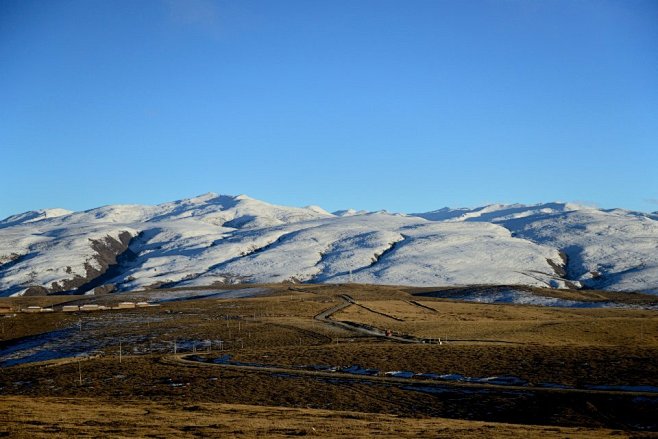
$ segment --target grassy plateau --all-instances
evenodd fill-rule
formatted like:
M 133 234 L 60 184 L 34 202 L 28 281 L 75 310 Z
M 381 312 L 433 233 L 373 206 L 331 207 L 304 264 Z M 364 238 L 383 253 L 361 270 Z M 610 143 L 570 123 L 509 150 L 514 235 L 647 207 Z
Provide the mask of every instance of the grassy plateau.
M 655 297 L 636 294 L 528 289 L 532 294 L 552 298 L 618 305 L 604 308 L 562 308 L 525 305 L 472 303 L 451 299 L 468 289 L 422 289 L 390 286 L 278 284 L 191 290 L 184 300 L 164 301 L 153 307 L 65 313 L 58 310 L 63 305 L 91 303 L 111 305 L 125 300 L 153 301 L 168 292 L 163 290 L 93 296 L 55 296 L 0 299 L 0 303 L 17 309 L 29 306 L 54 306 L 55 312 L 0 314 L 0 437 L 255 437 L 321 436 L 326 437 L 658 437 L 658 316 Z M 232 291 L 249 287 L 258 293 L 242 298 L 208 294 L 221 290 Z

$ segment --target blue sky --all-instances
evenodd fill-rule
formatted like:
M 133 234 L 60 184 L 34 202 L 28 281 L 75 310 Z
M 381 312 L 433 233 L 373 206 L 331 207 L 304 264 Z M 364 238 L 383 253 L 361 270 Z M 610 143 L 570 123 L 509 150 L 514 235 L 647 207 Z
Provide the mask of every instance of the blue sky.
M 575 201 L 647 211 L 658 211 L 658 1 L 555 0 L 441 1 L 333 0 L 329 1 L 83 0 L 0 0 L 0 217 L 35 208 L 60 207 L 78 210 L 114 203 L 157 203 L 209 192 L 248 195 L 274 203 L 292 205 L 318 204 L 329 210 L 348 208 L 417 212 L 444 207 L 475 206 L 495 202 Z

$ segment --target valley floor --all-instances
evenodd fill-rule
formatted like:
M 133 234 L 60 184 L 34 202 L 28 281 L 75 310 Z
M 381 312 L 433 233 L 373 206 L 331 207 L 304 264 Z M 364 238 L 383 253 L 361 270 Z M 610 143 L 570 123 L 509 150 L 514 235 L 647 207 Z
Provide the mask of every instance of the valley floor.
M 556 437 L 650 437 L 658 432 L 658 314 L 646 297 L 576 292 L 580 301 L 613 300 L 622 305 L 642 303 L 651 309 L 601 308 L 553 308 L 523 305 L 467 303 L 429 296 L 427 290 L 363 285 L 262 285 L 256 289 L 225 295 L 210 291 L 170 293 L 183 300 L 161 302 L 161 306 L 85 313 L 20 313 L 2 320 L 0 351 L 0 435 L 12 437 L 58 436 L 171 437 L 211 436 L 278 437 L 303 435 L 329 437 L 472 437 L 493 436 Z M 91 297 L 4 298 L 0 303 L 14 306 L 98 303 L 162 298 L 168 293 L 161 291 Z

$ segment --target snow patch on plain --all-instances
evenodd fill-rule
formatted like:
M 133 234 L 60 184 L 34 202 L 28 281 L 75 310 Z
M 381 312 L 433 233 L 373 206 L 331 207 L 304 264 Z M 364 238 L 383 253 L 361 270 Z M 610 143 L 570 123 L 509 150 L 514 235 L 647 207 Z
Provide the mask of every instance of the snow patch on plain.
M 437 293 L 436 297 L 440 297 L 471 302 L 494 304 L 516 304 L 555 307 L 578 308 L 617 308 L 621 307 L 628 308 L 633 306 L 610 302 L 590 302 L 556 298 L 538 295 L 525 291 L 511 289 L 500 291 L 475 291 L 458 294 L 445 294 Z

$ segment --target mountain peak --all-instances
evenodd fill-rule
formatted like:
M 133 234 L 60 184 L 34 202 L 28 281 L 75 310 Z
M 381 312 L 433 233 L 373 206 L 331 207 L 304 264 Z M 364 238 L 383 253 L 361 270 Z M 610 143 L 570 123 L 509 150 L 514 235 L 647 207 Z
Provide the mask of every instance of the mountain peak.
M 180 201 L 186 201 L 192 203 L 197 203 L 202 204 L 217 198 L 220 196 L 218 193 L 212 192 L 209 192 L 190 198 Z
M 309 205 L 304 208 L 323 215 L 332 216 L 332 214 L 321 207 L 316 205 Z
M 240 194 L 236 196 L 234 196 L 235 201 L 236 200 L 255 200 L 255 199 L 245 194 Z
M 345 217 L 368 214 L 368 212 L 364 210 L 360 210 L 358 211 L 352 208 L 349 209 L 341 210 L 334 211 L 332 214 L 335 216 L 340 217 Z
M 46 219 L 59 217 L 71 214 L 74 212 L 72 211 L 61 208 L 48 208 L 44 209 L 34 210 L 12 215 L 0 221 L 0 227 L 7 227 L 15 225 L 36 222 Z

